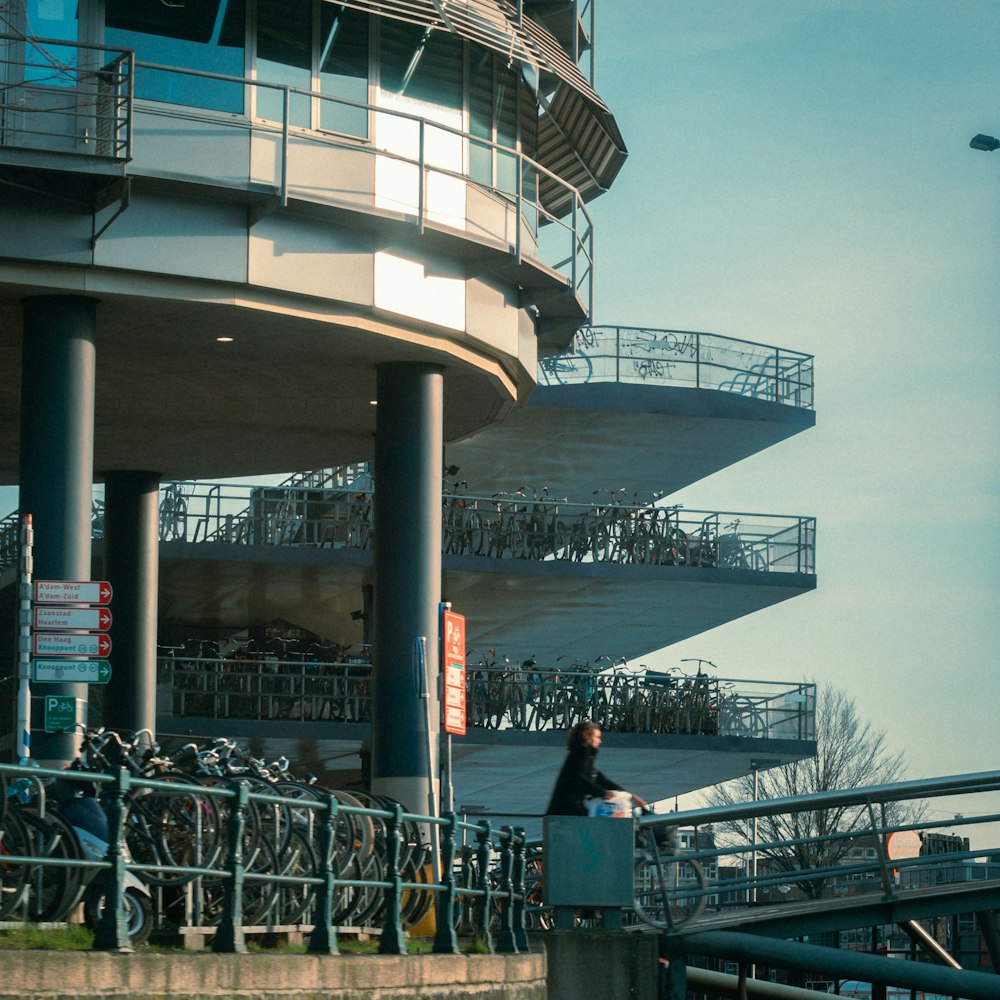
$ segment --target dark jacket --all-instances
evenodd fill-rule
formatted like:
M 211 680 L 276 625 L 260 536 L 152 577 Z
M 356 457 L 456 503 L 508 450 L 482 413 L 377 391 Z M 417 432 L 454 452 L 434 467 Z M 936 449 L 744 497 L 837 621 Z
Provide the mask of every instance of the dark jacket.
M 547 815 L 568 815 L 587 816 L 587 810 L 584 800 L 588 797 L 602 798 L 606 790 L 621 790 L 621 786 L 607 778 L 596 766 L 597 748 L 580 744 L 570 749 L 561 769 L 546 812 Z

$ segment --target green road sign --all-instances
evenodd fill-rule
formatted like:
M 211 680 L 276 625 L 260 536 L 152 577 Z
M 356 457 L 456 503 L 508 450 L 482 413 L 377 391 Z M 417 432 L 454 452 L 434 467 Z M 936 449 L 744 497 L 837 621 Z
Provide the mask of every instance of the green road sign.
M 77 702 L 75 698 L 63 696 L 44 696 L 44 731 L 48 733 L 61 732 L 76 725 Z
M 72 683 L 107 684 L 111 676 L 111 666 L 109 660 L 78 660 L 33 658 L 32 663 L 32 681 L 38 683 Z

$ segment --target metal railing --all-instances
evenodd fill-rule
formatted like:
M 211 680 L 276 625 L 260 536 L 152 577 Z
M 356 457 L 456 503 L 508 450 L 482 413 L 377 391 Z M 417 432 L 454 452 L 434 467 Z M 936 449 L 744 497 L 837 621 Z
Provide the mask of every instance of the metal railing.
M 78 905 L 96 871 L 98 899 L 94 948 L 130 951 L 126 890 L 130 877 L 141 882 L 158 926 L 212 931 L 215 952 L 246 952 L 245 926 L 274 928 L 280 919 L 282 893 L 291 894 L 296 926 L 310 932 L 309 952 L 337 953 L 337 927 L 356 926 L 380 932 L 380 954 L 406 954 L 406 930 L 418 923 L 433 905 L 437 912 L 434 952 L 458 953 L 457 927 L 463 907 L 476 912 L 464 925 L 492 952 L 525 952 L 524 836 L 518 828 L 466 822 L 453 811 L 438 817 L 407 812 L 395 802 L 365 807 L 346 793 L 319 788 L 261 790 L 260 785 L 237 779 L 202 783 L 181 777 L 148 778 L 124 766 L 110 773 L 68 771 L 0 764 L 0 823 L 4 860 L 0 919 L 61 921 Z M 57 780 L 97 786 L 107 818 L 108 838 L 103 857 L 87 858 L 58 808 L 46 808 L 45 785 Z M 289 838 L 298 843 L 295 864 L 282 862 L 272 845 L 260 852 L 262 832 L 266 842 L 282 838 L 280 815 Z M 179 895 L 182 917 L 175 913 Z M 467 838 L 475 847 L 463 851 Z
M 483 497 L 445 493 L 443 497 L 443 553 L 493 558 L 618 563 L 814 574 L 816 519 L 798 516 L 708 512 L 613 499 L 606 504 L 582 504 L 507 495 Z M 360 489 L 322 489 L 225 485 L 190 481 L 165 485 L 161 502 L 161 540 L 334 548 L 369 549 L 373 547 L 372 492 Z
M 686 837 L 692 848 L 681 853 L 684 862 L 695 861 L 712 876 L 696 887 L 690 879 L 684 895 L 707 901 L 703 920 L 766 906 L 768 915 L 808 900 L 826 899 L 848 893 L 859 906 L 867 900 L 895 900 L 901 893 L 950 880 L 957 884 L 993 879 L 1000 887 L 1000 850 L 995 841 L 1000 815 L 984 796 L 1000 791 L 1000 772 L 994 771 L 840 790 L 696 809 L 639 819 L 640 829 L 653 833 L 678 827 L 692 832 Z M 992 844 L 940 854 L 896 857 L 886 844 L 891 834 L 911 832 L 924 833 L 953 828 L 977 828 Z M 962 796 L 961 810 L 952 819 L 928 821 L 920 818 L 926 800 Z M 648 910 L 666 916 L 670 907 L 650 897 Z M 969 795 L 982 796 L 983 809 L 969 809 Z M 668 921 L 654 919 L 649 922 L 670 929 Z
M 812 355 L 711 333 L 619 326 L 584 327 L 577 333 L 572 352 L 543 358 L 539 364 L 538 382 L 545 385 L 567 385 L 609 382 L 716 389 L 802 408 L 813 408 L 814 359 Z
M 707 512 L 635 503 L 582 504 L 514 496 L 478 497 L 444 493 L 443 497 L 442 546 L 444 554 L 504 559 L 671 566 L 695 569 L 815 574 L 816 520 L 804 516 Z M 238 485 L 188 481 L 163 484 L 159 509 L 160 541 L 371 550 L 374 544 L 372 493 L 365 489 Z M 0 573 L 16 565 L 19 548 L 19 519 L 16 511 L 0 521 Z M 104 499 L 96 497 L 93 507 L 93 537 L 102 538 L 104 530 Z
M 55 39 L 0 34 L 0 51 L 8 53 L 0 62 L 0 147 L 75 153 L 122 163 L 131 158 L 132 88 L 134 77 L 134 54 L 129 51 Z
M 226 177 L 227 182 L 247 190 L 268 190 L 286 206 L 290 197 L 372 213 L 378 200 L 391 201 L 395 211 L 412 220 L 421 232 L 429 222 L 466 233 L 472 221 L 467 197 L 459 210 L 430 191 L 438 179 L 453 178 L 501 203 L 504 217 L 495 233 L 487 224 L 486 236 L 506 248 L 519 265 L 523 259 L 535 260 L 561 275 L 591 316 L 593 293 L 593 221 L 577 189 L 522 152 L 406 112 L 267 81 L 134 60 L 133 51 L 0 34 L 0 43 L 36 55 L 0 58 L 0 77 L 38 77 L 0 90 L 0 110 L 4 115 L 0 146 L 104 155 L 122 161 L 142 156 L 142 126 L 135 123 L 134 101 L 143 99 L 148 80 L 167 75 L 239 85 L 250 95 L 259 92 L 277 93 L 282 119 L 274 122 L 235 115 L 213 115 L 210 110 L 160 103 L 152 105 L 159 120 L 174 117 L 189 124 L 193 115 L 206 115 L 215 130 L 237 130 L 261 139 L 276 137 L 276 158 L 269 176 L 256 176 L 254 163 L 248 162 L 243 177 Z M 371 191 L 346 191 L 324 183 L 342 167 L 344 153 L 402 164 L 415 172 L 414 182 L 382 190 L 373 180 Z M 296 126 L 291 119 L 295 99 L 349 110 L 367 120 L 363 135 L 346 135 Z M 330 150 L 328 173 L 300 166 L 301 184 L 292 164 L 295 146 L 303 143 L 314 152 Z M 387 119 L 414 133 L 405 144 L 415 150 L 408 154 L 379 141 L 376 124 Z M 541 199 L 542 180 L 560 192 L 554 203 L 567 205 L 565 212 L 552 213 Z M 446 166 L 432 150 L 443 142 L 462 150 L 455 162 Z M 60 46 L 88 53 L 87 59 L 54 57 Z M 88 63 L 103 54 L 111 60 L 97 70 Z M 196 142 L 209 145 L 220 138 L 202 134 Z M 198 173 L 189 156 L 184 160 L 184 172 Z M 22 105 L 31 117 L 20 119 Z M 220 178 L 204 177 L 215 184 Z
M 471 728 L 532 731 L 561 731 L 589 718 L 610 732 L 734 736 L 755 739 L 815 740 L 815 684 L 728 679 L 655 672 L 604 671 L 556 664 L 522 667 L 469 664 L 466 682 L 467 721 Z M 369 662 L 321 662 L 307 658 L 283 663 L 267 653 L 248 658 L 242 651 L 231 657 L 161 657 L 158 661 L 158 685 L 170 696 L 169 708 L 161 703 L 160 710 L 174 715 L 218 718 L 371 723 L 372 668 Z
M 689 569 L 815 574 L 815 517 L 703 511 L 613 500 L 606 504 L 583 504 L 506 495 L 481 497 L 443 493 L 442 548 L 444 554 L 502 559 L 685 567 Z M 163 484 L 159 510 L 160 541 L 369 550 L 374 546 L 372 492 L 366 489 L 239 485 L 188 481 Z M 0 522 L 0 572 L 16 564 L 19 541 L 16 512 Z M 103 499 L 94 500 L 93 537 L 104 537 Z

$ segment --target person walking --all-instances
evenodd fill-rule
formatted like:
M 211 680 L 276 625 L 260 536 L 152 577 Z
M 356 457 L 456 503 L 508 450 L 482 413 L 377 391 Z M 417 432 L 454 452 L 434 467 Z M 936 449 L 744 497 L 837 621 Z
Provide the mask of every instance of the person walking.
M 546 813 L 548 815 L 566 815 L 587 816 L 586 799 L 595 797 L 607 800 L 614 798 L 614 791 L 625 791 L 622 787 L 603 774 L 596 766 L 596 756 L 602 741 L 601 727 L 589 720 L 584 720 L 574 726 L 569 732 L 567 739 L 568 752 L 557 779 Z M 634 806 L 647 808 L 648 804 L 636 794 L 629 792 Z

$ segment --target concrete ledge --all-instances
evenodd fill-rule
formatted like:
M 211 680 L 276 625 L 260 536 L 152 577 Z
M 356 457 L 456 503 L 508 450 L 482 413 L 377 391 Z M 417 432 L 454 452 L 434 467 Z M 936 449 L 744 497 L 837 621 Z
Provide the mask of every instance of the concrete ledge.
M 544 954 L 514 955 L 333 956 L 287 955 L 142 954 L 120 955 L 97 952 L 4 951 L 1 961 L 0 1000 L 62 1000 L 96 998 L 103 1000 L 160 1000 L 171 997 L 181 1000 L 213 1000 L 220 997 L 324 1000 L 334 994 L 340 1000 L 371 1000 L 372 996 L 451 1000 L 467 997 L 485 1000 L 546 1000 L 546 967 Z

